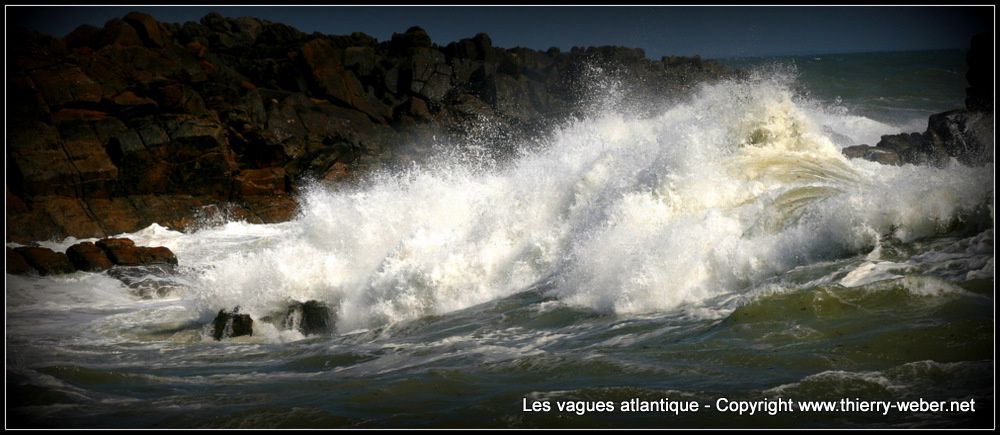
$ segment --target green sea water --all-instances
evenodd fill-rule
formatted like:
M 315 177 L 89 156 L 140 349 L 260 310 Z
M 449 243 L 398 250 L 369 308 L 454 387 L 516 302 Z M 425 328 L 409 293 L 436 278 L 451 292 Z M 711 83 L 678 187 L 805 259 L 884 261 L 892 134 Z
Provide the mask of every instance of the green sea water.
M 883 52 L 734 58 L 718 60 L 725 65 L 739 69 L 749 69 L 775 65 L 796 70 L 801 92 L 832 106 L 842 107 L 851 113 L 862 115 L 878 121 L 906 127 L 913 131 L 923 131 L 926 127 L 927 117 L 932 114 L 964 107 L 967 68 L 965 50 L 931 50 L 927 51 Z

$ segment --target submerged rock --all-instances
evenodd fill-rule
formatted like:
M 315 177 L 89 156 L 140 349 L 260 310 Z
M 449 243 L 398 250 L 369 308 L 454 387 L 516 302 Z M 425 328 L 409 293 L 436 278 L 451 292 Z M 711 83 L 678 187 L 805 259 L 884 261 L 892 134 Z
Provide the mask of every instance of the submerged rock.
M 335 323 L 335 317 L 332 308 L 325 303 L 314 300 L 303 302 L 292 302 L 284 312 L 278 312 L 261 319 L 285 330 L 296 330 L 305 335 L 325 334 L 333 331 Z
M 214 329 L 213 332 L 213 338 L 218 341 L 224 338 L 253 335 L 253 321 L 249 314 L 239 314 L 239 307 L 235 307 L 230 313 L 225 310 L 220 310 L 213 322 Z
M 861 158 L 883 164 L 890 165 L 900 165 L 901 163 L 899 156 L 896 152 L 888 149 L 883 149 L 866 145 L 849 146 L 842 150 L 843 154 L 849 158 Z
M 313 300 L 302 303 L 297 303 L 290 306 L 285 319 L 285 327 L 291 329 L 296 329 L 304 335 L 328 333 L 332 331 L 334 325 L 332 311 L 328 306 L 320 302 Z
M 91 242 L 81 242 L 68 248 L 66 254 L 70 261 L 76 269 L 82 271 L 97 272 L 109 269 L 114 265 L 111 260 L 107 257 L 103 249 Z
M 14 251 L 18 253 L 35 269 L 42 275 L 47 275 L 71 273 L 76 271 L 66 254 L 60 253 L 47 248 L 39 247 L 18 247 Z

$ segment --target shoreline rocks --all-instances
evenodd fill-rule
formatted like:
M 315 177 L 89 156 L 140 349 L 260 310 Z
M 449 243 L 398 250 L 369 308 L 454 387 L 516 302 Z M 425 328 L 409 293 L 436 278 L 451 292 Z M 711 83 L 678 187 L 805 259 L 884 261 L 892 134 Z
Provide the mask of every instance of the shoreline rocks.
M 953 157 L 964 165 L 977 166 L 993 162 L 995 143 L 993 113 L 993 55 L 991 34 L 977 34 L 973 38 L 967 57 L 969 70 L 966 76 L 971 87 L 967 88 L 966 108 L 934 114 L 929 117 L 927 129 L 922 133 L 904 133 L 893 135 L 884 135 L 875 146 L 859 145 L 844 148 L 842 153 L 849 158 L 860 158 L 888 165 L 909 164 L 943 166 Z
M 255 224 L 286 221 L 297 215 L 296 193 L 312 179 L 325 183 L 349 183 L 371 170 L 407 166 L 432 154 L 434 144 L 469 142 L 478 123 L 487 122 L 511 141 L 533 136 L 587 108 L 594 96 L 584 93 L 594 65 L 605 66 L 610 79 L 622 83 L 623 104 L 681 98 L 701 83 L 733 74 L 718 63 L 691 58 L 647 59 L 641 50 L 612 47 L 575 48 L 569 51 L 495 47 L 485 34 L 438 46 L 424 30 L 414 26 L 384 42 L 358 32 L 350 35 L 306 34 L 286 25 L 253 18 L 227 18 L 215 13 L 184 24 L 161 23 L 148 14 L 130 13 L 101 27 L 83 26 L 60 39 L 13 27 L 8 33 L 10 43 L 8 75 L 8 173 L 6 182 L 8 243 L 68 237 L 97 238 L 138 230 L 155 222 L 178 231 L 198 227 L 200 209 L 215 207 L 232 210 L 232 216 Z M 505 155 L 502 145 L 494 153 Z
M 66 254 L 52 251 L 51 249 L 40 247 L 18 247 L 13 250 L 21 255 L 31 267 L 41 275 L 50 275 L 71 273 L 76 271 Z
M 133 240 L 122 238 L 110 238 L 92 242 L 81 242 L 69 247 L 65 253 L 56 252 L 48 248 L 33 246 L 25 246 L 12 249 L 7 247 L 7 273 L 21 275 L 36 272 L 41 275 L 49 275 L 71 273 L 78 271 L 93 272 L 101 272 L 116 266 L 145 266 L 161 264 L 170 265 L 178 265 L 176 256 L 167 247 L 144 247 L 136 246 Z

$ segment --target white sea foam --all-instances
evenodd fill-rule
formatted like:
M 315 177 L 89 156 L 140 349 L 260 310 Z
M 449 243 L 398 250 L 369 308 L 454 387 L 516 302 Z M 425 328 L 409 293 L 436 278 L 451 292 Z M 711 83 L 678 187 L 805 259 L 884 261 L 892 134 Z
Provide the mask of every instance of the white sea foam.
M 488 170 L 445 159 L 398 174 L 382 174 L 363 186 L 336 190 L 315 186 L 303 193 L 299 218 L 282 224 L 257 225 L 235 222 L 186 234 L 155 226 L 127 236 L 141 244 L 169 246 L 178 255 L 188 288 L 181 297 L 190 317 L 210 318 L 219 309 L 237 306 L 259 319 L 291 300 L 317 299 L 337 305 L 337 328 L 343 332 L 449 312 L 517 293 L 544 279 L 552 282 L 545 291 L 567 305 L 622 314 L 658 312 L 688 307 L 694 310 L 713 297 L 761 284 L 765 279 L 803 265 L 871 251 L 881 236 L 910 241 L 931 235 L 991 197 L 993 168 L 889 166 L 844 158 L 834 136 L 861 141 L 892 128 L 854 116 L 798 102 L 779 77 L 708 85 L 688 101 L 652 118 L 638 119 L 610 112 L 560 127 L 543 149 L 528 153 L 500 169 Z M 853 285 L 891 276 L 862 275 L 861 269 L 843 278 Z

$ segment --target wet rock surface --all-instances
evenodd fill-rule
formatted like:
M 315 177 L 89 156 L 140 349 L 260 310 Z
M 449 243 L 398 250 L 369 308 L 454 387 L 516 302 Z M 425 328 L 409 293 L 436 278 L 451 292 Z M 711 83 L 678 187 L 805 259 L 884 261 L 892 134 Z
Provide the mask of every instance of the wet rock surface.
M 921 133 L 905 133 L 883 136 L 875 146 L 861 145 L 843 148 L 843 153 L 850 158 L 861 158 L 879 163 L 893 165 L 908 164 L 942 166 L 953 159 L 965 165 L 978 166 L 993 162 L 995 143 L 993 112 L 993 64 L 992 35 L 980 34 L 973 37 L 967 60 L 969 69 L 966 75 L 970 86 L 967 90 L 966 107 L 929 116 L 927 129 Z
M 154 266 L 161 265 L 171 267 L 178 264 L 177 258 L 168 247 L 154 247 L 136 246 L 133 240 L 125 238 L 108 238 L 92 242 L 82 242 L 70 246 L 65 253 L 57 252 L 47 248 L 32 246 L 26 246 L 14 248 L 7 247 L 7 272 L 13 274 L 26 274 L 34 272 L 44 275 L 71 273 L 76 271 L 99 272 L 111 269 L 116 266 Z
M 228 338 L 253 335 L 253 321 L 249 314 L 243 314 L 239 313 L 239 307 L 235 307 L 232 311 L 220 310 L 213 322 L 213 338 L 218 341 Z

